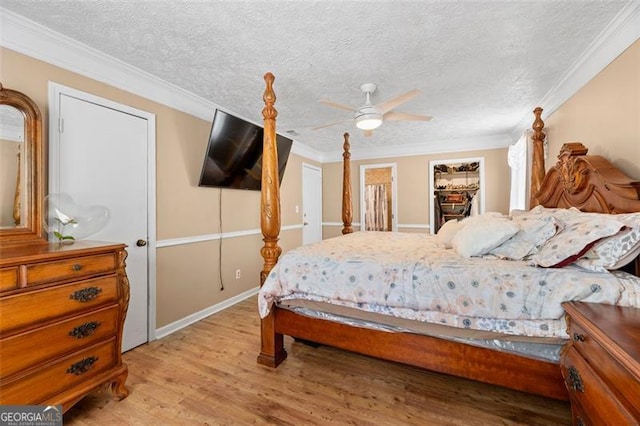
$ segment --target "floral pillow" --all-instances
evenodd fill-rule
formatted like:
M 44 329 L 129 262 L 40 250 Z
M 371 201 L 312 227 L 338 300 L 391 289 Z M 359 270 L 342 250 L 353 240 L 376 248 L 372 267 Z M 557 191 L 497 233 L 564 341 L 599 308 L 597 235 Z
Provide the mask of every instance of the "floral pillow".
M 622 221 L 616 219 L 614 215 L 605 215 L 589 213 L 583 213 L 577 210 L 573 212 L 568 209 L 562 213 L 560 219 L 564 224 L 564 228 L 555 236 L 547 241 L 541 248 L 538 253 L 531 257 L 532 262 L 536 265 L 544 267 L 563 267 L 577 260 L 599 240 L 613 235 L 619 232 L 625 225 Z M 553 216 L 558 217 L 556 211 Z
M 513 217 L 513 221 L 520 229 L 518 233 L 502 244 L 490 251 L 490 254 L 495 255 L 501 258 L 516 260 L 522 260 L 531 255 L 536 254 L 541 246 L 551 238 L 555 236 L 561 226 L 560 222 L 551 215 L 533 215 L 521 214 Z
M 626 227 L 615 235 L 605 238 L 595 244 L 592 249 L 587 252 L 584 257 L 574 262 L 578 265 L 584 268 L 599 272 L 618 269 L 633 261 L 640 253 L 640 213 L 631 213 L 629 214 L 619 214 L 614 217 L 624 223 Z

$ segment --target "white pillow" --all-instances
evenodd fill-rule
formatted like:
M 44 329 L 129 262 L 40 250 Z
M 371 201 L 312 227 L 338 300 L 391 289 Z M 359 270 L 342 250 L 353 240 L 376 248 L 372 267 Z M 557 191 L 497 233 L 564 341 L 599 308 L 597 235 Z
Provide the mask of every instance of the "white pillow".
M 464 227 L 457 232 L 452 241 L 452 245 L 458 254 L 466 257 L 479 256 L 486 254 L 493 249 L 506 241 L 518 232 L 520 228 L 510 220 L 502 216 L 498 217 L 494 215 L 482 215 L 471 218 L 469 221 L 463 221 Z
M 515 260 L 522 260 L 528 256 L 537 253 L 540 247 L 557 233 L 559 227 L 558 222 L 553 216 L 534 215 L 521 214 L 513 217 L 513 222 L 518 225 L 520 229 L 518 233 L 502 244 L 491 250 L 489 253 L 503 258 Z
M 452 247 L 451 243 L 458 231 L 464 227 L 464 223 L 462 221 L 454 220 L 449 220 L 443 224 L 436 235 L 436 238 L 441 242 L 448 248 Z

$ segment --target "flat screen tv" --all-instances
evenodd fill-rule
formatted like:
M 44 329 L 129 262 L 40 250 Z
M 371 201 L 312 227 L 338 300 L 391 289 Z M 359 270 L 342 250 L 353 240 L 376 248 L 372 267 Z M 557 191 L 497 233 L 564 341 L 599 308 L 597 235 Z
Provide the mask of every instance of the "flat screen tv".
M 219 187 L 235 189 L 260 190 L 261 186 L 263 135 L 263 128 L 220 110 L 217 110 L 214 116 L 205 158 L 198 186 L 207 187 Z M 282 181 L 292 144 L 292 140 L 277 134 L 278 168 L 280 181 Z

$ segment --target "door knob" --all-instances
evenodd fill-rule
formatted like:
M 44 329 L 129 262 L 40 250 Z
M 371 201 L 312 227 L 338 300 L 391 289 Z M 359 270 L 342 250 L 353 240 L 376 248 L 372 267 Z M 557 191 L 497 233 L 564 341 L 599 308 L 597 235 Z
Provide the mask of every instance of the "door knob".
M 147 244 L 146 240 L 142 239 L 138 239 L 140 240 L 137 240 L 136 245 L 139 247 L 143 247 L 147 245 Z
M 307 222 L 303 222 L 303 225 L 306 226 L 310 223 Z

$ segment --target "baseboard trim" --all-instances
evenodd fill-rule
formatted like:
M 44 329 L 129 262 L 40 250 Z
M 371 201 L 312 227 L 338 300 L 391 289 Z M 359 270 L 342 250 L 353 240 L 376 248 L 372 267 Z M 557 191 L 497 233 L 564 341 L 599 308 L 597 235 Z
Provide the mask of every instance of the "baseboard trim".
M 192 314 L 179 320 L 159 328 L 155 332 L 155 339 L 160 339 L 184 328 L 209 316 L 228 308 L 257 294 L 259 290 L 259 286 L 232 297 L 224 301 Z M 256 310 L 256 316 L 258 316 L 258 312 Z
M 425 229 L 430 229 L 430 225 L 428 224 L 398 224 L 398 228 L 406 228 Z

